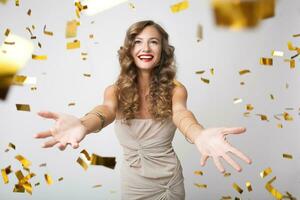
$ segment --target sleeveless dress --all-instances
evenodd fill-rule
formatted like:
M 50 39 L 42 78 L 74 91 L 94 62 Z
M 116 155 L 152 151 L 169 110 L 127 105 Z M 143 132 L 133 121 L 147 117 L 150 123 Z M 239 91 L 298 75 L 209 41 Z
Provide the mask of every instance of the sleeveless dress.
M 123 149 L 123 159 L 121 169 L 121 196 L 122 200 L 185 200 L 184 179 L 182 173 L 182 167 L 173 149 L 172 144 L 176 127 L 171 118 L 163 121 L 156 121 L 152 119 L 135 119 L 129 120 L 130 124 L 128 125 L 117 119 L 115 122 L 115 133 Z

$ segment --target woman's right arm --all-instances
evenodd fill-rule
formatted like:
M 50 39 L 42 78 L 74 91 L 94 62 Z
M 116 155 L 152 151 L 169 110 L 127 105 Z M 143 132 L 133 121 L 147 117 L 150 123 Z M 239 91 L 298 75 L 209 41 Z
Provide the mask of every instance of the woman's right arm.
M 116 88 L 113 84 L 105 89 L 104 95 L 104 99 L 103 104 L 98 106 L 93 109 L 80 119 L 74 116 L 66 114 L 50 112 L 51 111 L 42 111 L 38 113 L 41 117 L 55 120 L 55 124 L 53 127 L 46 131 L 41 132 L 35 135 L 35 138 L 51 138 L 43 144 L 43 147 L 46 148 L 52 147 L 57 144 L 57 145 L 60 150 L 64 150 L 68 144 L 74 148 L 78 148 L 80 143 L 84 138 L 87 134 L 98 131 L 111 123 L 115 120 L 117 109 L 117 103 Z

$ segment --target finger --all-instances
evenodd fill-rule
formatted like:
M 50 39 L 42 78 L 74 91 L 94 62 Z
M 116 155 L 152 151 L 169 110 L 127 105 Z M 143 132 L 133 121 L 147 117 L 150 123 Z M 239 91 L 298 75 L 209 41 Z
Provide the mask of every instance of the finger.
M 34 138 L 46 138 L 52 135 L 50 130 L 42 132 L 41 132 L 35 135 Z
M 54 119 L 54 120 L 58 119 L 59 115 L 56 113 L 48 111 L 41 111 L 37 113 L 39 116 L 50 119 Z
M 225 128 L 224 132 L 223 130 L 224 135 L 233 134 L 240 134 L 246 131 L 246 128 L 244 127 L 235 127 L 231 128 Z
M 225 171 L 225 170 L 218 157 L 214 156 L 213 155 L 213 160 L 218 170 L 222 173 L 226 172 Z
M 73 149 L 77 149 L 79 147 L 79 143 L 75 142 L 76 143 L 72 143 L 71 145 Z
M 238 157 L 246 162 L 246 163 L 251 164 L 252 162 L 250 158 L 248 157 L 243 153 L 235 148 L 231 146 L 229 149 L 229 151 L 236 155 Z
M 63 143 L 59 142 L 58 147 L 61 151 L 65 150 L 65 149 L 67 145 L 67 143 Z
M 205 166 L 206 162 L 209 157 L 208 155 L 202 155 L 201 157 L 200 164 L 201 166 Z
M 42 147 L 45 148 L 53 147 L 54 145 L 58 143 L 58 141 L 56 139 L 52 138 L 52 139 L 44 143 Z
M 242 169 L 231 157 L 224 153 L 222 156 L 224 160 L 228 162 L 233 168 L 239 172 L 243 171 L 242 170 Z

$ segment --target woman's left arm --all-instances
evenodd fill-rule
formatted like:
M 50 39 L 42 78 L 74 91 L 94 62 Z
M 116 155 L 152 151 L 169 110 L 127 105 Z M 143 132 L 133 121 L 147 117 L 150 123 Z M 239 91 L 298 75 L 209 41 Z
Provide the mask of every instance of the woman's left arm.
M 225 128 L 211 128 L 205 129 L 197 120 L 192 112 L 188 110 L 186 105 L 187 99 L 187 91 L 183 85 L 177 82 L 177 84 L 173 91 L 172 103 L 173 121 L 176 126 L 182 133 L 189 142 L 195 144 L 202 155 L 200 163 L 203 167 L 205 165 L 206 161 L 211 156 L 216 166 L 221 173 L 226 172 L 220 160 L 222 158 L 230 164 L 234 168 L 238 171 L 240 171 L 243 169 L 226 153 L 230 152 L 232 153 L 249 164 L 251 163 L 251 159 L 246 156 L 242 152 L 230 145 L 226 139 L 226 135 L 231 134 L 239 134 L 244 132 L 247 130 L 243 127 Z

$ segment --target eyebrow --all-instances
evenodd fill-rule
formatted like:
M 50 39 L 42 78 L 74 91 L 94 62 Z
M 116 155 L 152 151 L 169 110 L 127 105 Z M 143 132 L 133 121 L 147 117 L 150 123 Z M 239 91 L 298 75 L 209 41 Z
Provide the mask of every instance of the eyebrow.
M 152 37 L 148 39 L 151 39 L 149 40 L 153 39 L 160 40 L 160 39 L 156 37 Z M 137 37 L 134 39 L 144 39 L 146 38 Z

